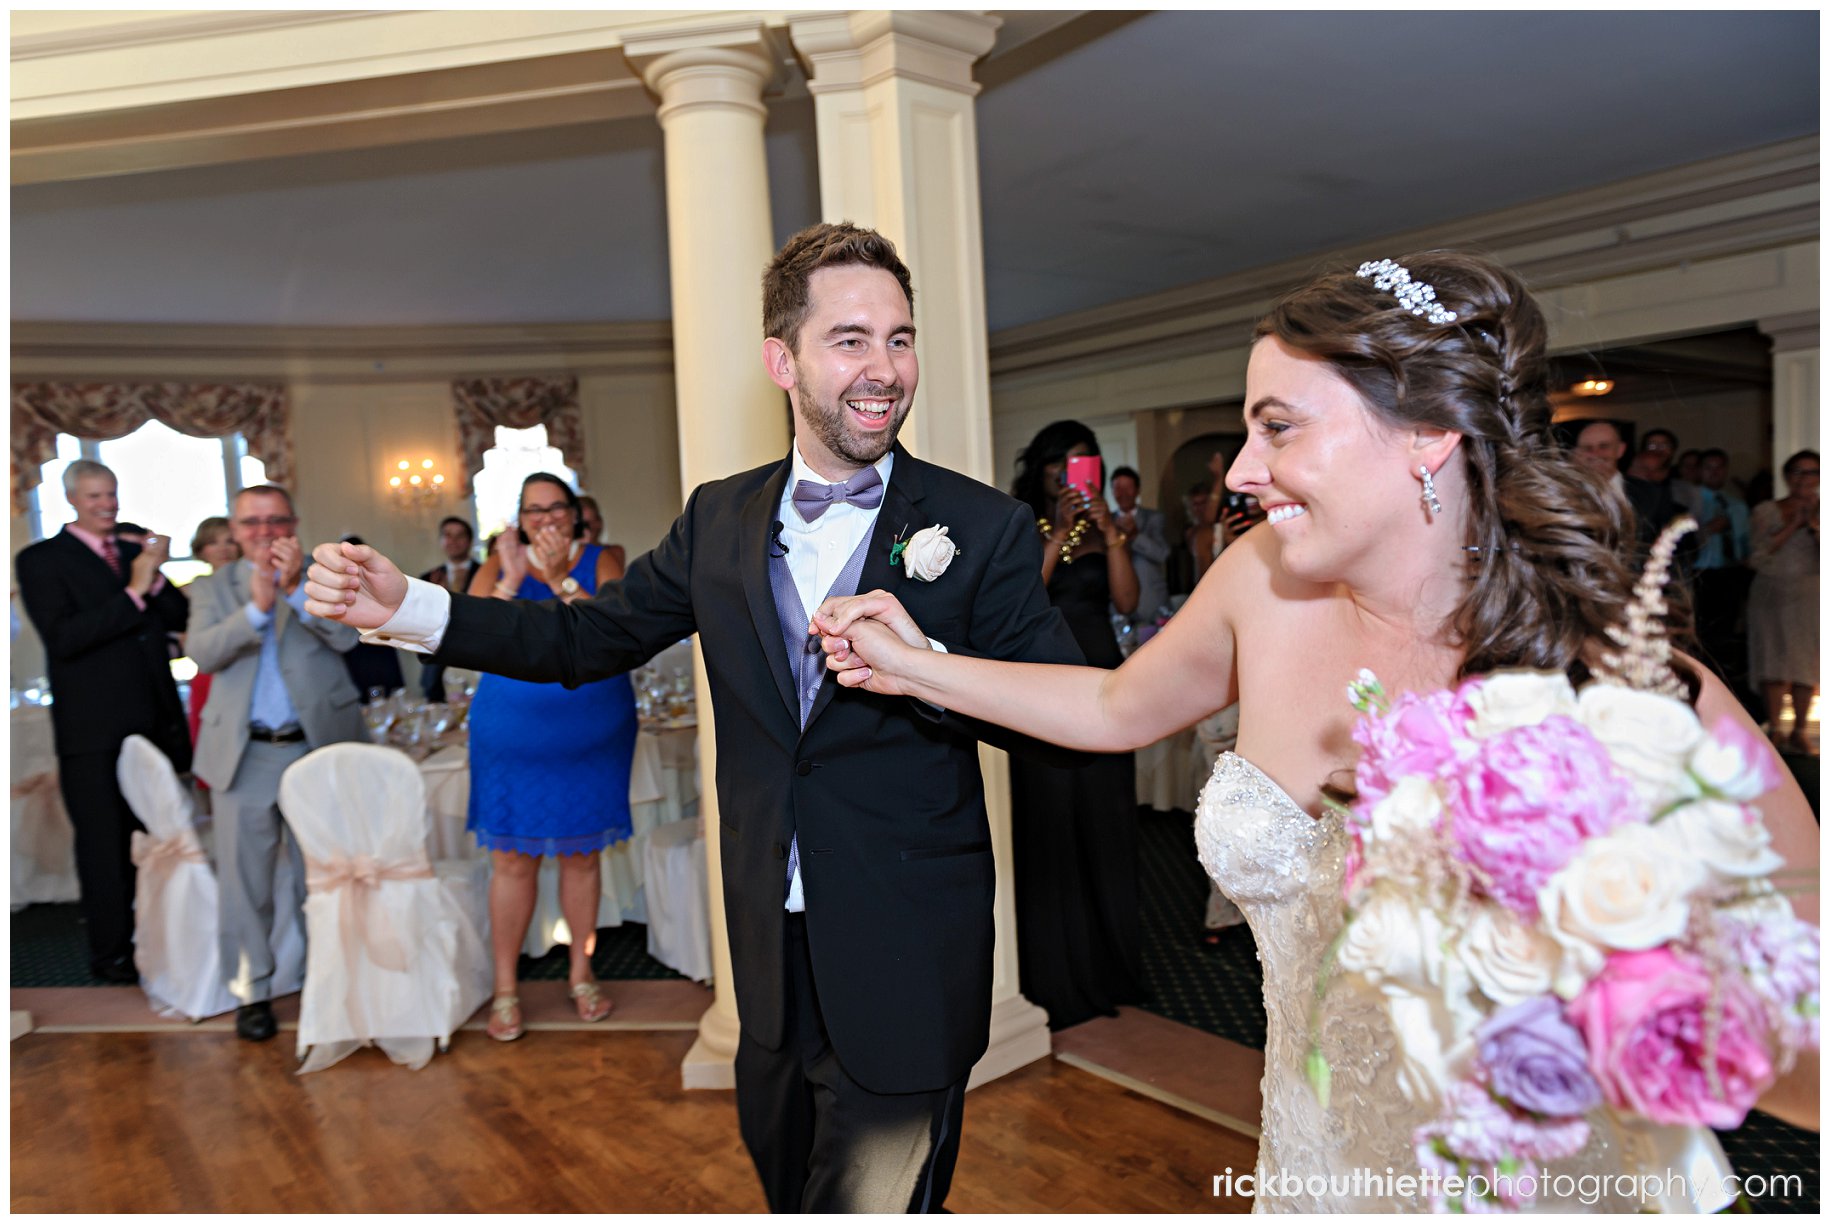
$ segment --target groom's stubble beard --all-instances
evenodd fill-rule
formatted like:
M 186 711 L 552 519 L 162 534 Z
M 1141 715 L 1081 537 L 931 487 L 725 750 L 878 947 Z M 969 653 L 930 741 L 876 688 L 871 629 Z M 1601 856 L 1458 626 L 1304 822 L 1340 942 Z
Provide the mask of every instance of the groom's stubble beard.
M 805 390 L 811 385 L 800 363 L 795 360 L 796 386 L 800 393 L 797 415 L 829 453 L 861 468 L 875 464 L 893 447 L 901 427 L 912 407 L 912 399 L 894 409 L 888 428 L 869 434 L 855 432 L 850 428 L 844 399 L 848 396 L 889 396 L 903 401 L 903 390 L 900 384 L 854 383 L 832 400 L 824 402 Z

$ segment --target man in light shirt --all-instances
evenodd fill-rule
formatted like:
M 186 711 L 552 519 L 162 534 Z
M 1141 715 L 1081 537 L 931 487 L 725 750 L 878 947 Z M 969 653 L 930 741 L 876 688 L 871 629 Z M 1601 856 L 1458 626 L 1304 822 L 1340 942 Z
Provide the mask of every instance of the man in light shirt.
M 467 520 L 449 515 L 440 522 L 440 545 L 445 560 L 420 575 L 421 579 L 443 587 L 448 591 L 466 593 L 479 567 L 474 557 L 474 531 Z M 444 685 L 444 667 L 428 662 L 421 669 L 421 688 L 428 701 L 441 702 L 446 700 Z
M 944 650 L 1040 662 L 1080 662 L 1080 650 L 1041 586 L 1041 538 L 1031 511 L 999 491 L 910 455 L 894 443 L 915 394 L 918 373 L 910 275 L 886 238 L 843 223 L 814 226 L 792 237 L 764 274 L 765 372 L 791 399 L 797 436 L 787 457 L 696 489 L 665 540 L 594 596 L 564 606 L 460 597 L 408 580 L 373 550 L 328 544 L 314 549 L 307 607 L 449 663 L 532 680 L 579 684 L 628 670 L 697 631 L 716 711 L 720 856 L 741 1036 L 736 1062 L 738 1120 L 773 1211 L 934 1211 L 944 1202 L 957 1153 L 966 1077 L 989 1043 L 995 873 L 977 754 L 980 738 L 1023 750 L 1030 742 L 927 706 L 836 685 L 808 619 L 828 595 L 893 590 Z

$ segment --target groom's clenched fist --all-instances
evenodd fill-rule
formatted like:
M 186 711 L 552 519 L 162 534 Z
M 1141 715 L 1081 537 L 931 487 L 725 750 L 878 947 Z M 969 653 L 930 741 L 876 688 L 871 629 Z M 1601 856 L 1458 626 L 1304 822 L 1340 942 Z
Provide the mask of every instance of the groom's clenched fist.
M 392 618 L 406 596 L 407 579 L 391 561 L 369 546 L 345 543 L 325 543 L 315 546 L 305 588 L 307 597 L 305 609 L 310 615 L 340 620 L 360 630 L 376 629 Z

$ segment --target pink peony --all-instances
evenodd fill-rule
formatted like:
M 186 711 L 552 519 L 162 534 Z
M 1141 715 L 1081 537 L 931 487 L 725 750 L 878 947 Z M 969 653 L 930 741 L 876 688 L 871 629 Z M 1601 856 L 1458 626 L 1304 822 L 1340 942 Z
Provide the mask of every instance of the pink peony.
M 1649 814 L 1629 781 L 1615 771 L 1602 744 L 1575 720 L 1557 714 L 1538 724 L 1513 728 L 1478 743 L 1475 755 L 1454 778 L 1452 831 L 1464 857 L 1487 876 L 1485 892 L 1530 922 L 1539 918 L 1537 896 L 1542 886 L 1571 859 L 1580 842 L 1627 823 L 1644 822 Z
M 1425 695 L 1402 693 L 1386 714 L 1363 717 L 1355 725 L 1352 738 L 1364 748 L 1356 769 L 1356 787 L 1361 804 L 1368 808 L 1386 796 L 1398 781 L 1406 776 L 1446 777 L 1476 748 L 1469 736 L 1454 693 L 1444 690 Z
M 1479 1083 L 1460 1081 L 1451 1084 L 1444 1093 L 1443 1114 L 1414 1131 L 1413 1144 L 1421 1169 L 1439 1174 L 1480 1175 L 1500 1197 L 1496 1200 L 1477 1200 L 1470 1191 L 1455 1205 L 1464 1212 L 1519 1208 L 1525 1200 L 1516 1191 L 1535 1183 L 1539 1166 L 1568 1158 L 1580 1150 L 1589 1138 L 1589 1125 L 1584 1118 L 1534 1120 L 1506 1107 Z
M 1757 999 L 1764 1003 L 1779 1029 L 1776 1035 L 1784 1049 L 1794 1051 L 1817 1048 L 1819 1040 L 1820 983 L 1820 939 L 1817 927 L 1797 920 L 1789 912 L 1782 914 L 1727 915 L 1719 919 L 1717 929 L 1730 962 L 1744 972 L 1746 983 Z
M 1758 1003 L 1738 979 L 1730 977 L 1714 983 L 1700 964 L 1665 948 L 1611 955 L 1601 970 L 1569 1007 L 1569 1018 L 1585 1036 L 1592 1068 L 1609 1103 L 1660 1124 L 1711 1126 L 1720 1129 L 1737 1128 L 1773 1076 L 1773 1066 L 1763 1040 Z M 1712 1033 L 1712 987 L 1720 1015 Z

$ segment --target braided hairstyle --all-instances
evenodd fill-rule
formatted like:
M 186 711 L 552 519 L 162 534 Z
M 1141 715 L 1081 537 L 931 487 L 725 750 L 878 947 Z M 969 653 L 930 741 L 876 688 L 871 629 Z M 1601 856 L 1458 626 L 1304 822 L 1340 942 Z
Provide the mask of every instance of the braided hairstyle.
M 1390 428 L 1431 427 L 1458 432 L 1468 494 L 1469 589 L 1450 617 L 1449 629 L 1463 653 L 1462 678 L 1512 666 L 1563 671 L 1580 684 L 1593 651 L 1605 644 L 1607 626 L 1624 622 L 1633 582 L 1619 546 L 1633 535 L 1629 509 L 1601 482 L 1569 460 L 1550 434 L 1545 318 L 1516 274 L 1475 254 L 1438 250 L 1397 258 L 1415 280 L 1432 284 L 1442 305 L 1456 314 L 1454 321 L 1436 325 L 1402 307 L 1395 296 L 1348 270 L 1326 275 L 1288 294 L 1257 327 L 1254 340 L 1271 334 L 1295 349 L 1323 359 L 1356 390 L 1374 416 Z

